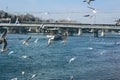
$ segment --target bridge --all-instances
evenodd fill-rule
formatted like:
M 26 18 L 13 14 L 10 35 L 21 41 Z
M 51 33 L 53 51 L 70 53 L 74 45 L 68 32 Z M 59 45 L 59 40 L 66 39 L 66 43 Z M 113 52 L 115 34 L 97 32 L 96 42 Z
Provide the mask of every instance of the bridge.
M 105 32 L 105 30 L 120 30 L 120 25 L 110 24 L 89 24 L 75 23 L 60 23 L 56 22 L 54 23 L 40 23 L 34 24 L 30 23 L 32 24 L 28 23 L 30 24 L 21 23 L 17 24 L 13 23 L 0 23 L 0 27 L 9 27 L 7 28 L 12 27 L 20 27 L 18 28 L 23 27 L 28 27 L 26 28 L 31 27 L 32 27 L 40 29 L 42 28 L 42 29 L 57 28 L 69 28 L 67 29 L 73 28 L 71 29 L 75 28 L 78 29 L 78 34 L 81 35 L 82 34 L 82 30 L 85 29 L 92 29 L 94 34 L 96 35 L 93 35 L 97 37 L 98 35 L 99 30 L 101 30 L 101 35 L 104 36 Z
M 44 27 L 49 28 L 47 27 L 51 28 L 50 27 L 65 28 L 80 28 L 85 29 L 83 28 L 97 29 L 120 29 L 120 25 L 110 24 L 89 24 L 75 23 L 59 23 L 55 22 L 57 23 L 46 23 L 32 24 L 26 24 L 22 23 L 18 24 L 10 23 L 0 23 L 0 27 Z

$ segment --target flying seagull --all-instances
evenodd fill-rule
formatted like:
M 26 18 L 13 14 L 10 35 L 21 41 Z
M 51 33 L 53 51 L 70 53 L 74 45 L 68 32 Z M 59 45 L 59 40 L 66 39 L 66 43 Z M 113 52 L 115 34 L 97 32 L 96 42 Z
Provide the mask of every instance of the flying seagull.
M 47 47 L 48 47 L 52 44 L 54 43 L 54 37 L 56 36 L 52 36 L 48 38 L 48 43 Z
M 5 30 L 1 36 L 0 39 L 0 44 L 4 44 L 3 45 L 1 50 L 2 52 L 7 51 L 7 41 L 5 37 L 7 33 L 7 29 L 5 29 Z
M 69 60 L 69 64 L 77 58 L 75 57 L 74 57 Z
M 23 43 L 24 45 L 28 45 L 28 42 L 31 38 L 31 36 L 29 36 L 28 39 L 24 40 Z

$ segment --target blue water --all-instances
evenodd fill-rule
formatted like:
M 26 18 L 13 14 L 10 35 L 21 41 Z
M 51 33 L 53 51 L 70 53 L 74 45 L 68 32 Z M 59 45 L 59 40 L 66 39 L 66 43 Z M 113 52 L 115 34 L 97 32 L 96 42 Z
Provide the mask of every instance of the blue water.
M 75 35 L 76 36 L 69 36 L 66 44 L 62 44 L 62 42 L 61 41 L 57 42 L 49 47 L 47 47 L 47 39 L 45 35 L 39 34 L 30 34 L 26 35 L 20 34 L 7 34 L 8 47 L 8 51 L 0 54 L 0 80 L 11 80 L 12 78 L 16 78 L 19 80 L 120 80 L 120 34 L 109 35 L 109 34 L 104 38 L 94 38 L 92 34 L 84 34 L 83 36 L 79 37 Z M 22 40 L 24 40 L 30 36 L 31 35 L 32 35 L 32 39 L 30 41 L 28 46 L 22 44 Z M 21 57 L 25 55 L 33 57 L 31 58 L 27 58 L 25 59 Z M 70 63 L 69 64 L 69 60 L 75 56 L 75 60 Z M 36 45 L 34 42 L 36 38 L 39 38 L 39 40 Z M 30 77 L 34 74 L 38 75 L 31 79 L 32 78 Z M 9 51 L 13 51 L 13 53 L 9 55 Z M 26 74 L 22 75 L 22 71 L 26 72 L 24 73 Z

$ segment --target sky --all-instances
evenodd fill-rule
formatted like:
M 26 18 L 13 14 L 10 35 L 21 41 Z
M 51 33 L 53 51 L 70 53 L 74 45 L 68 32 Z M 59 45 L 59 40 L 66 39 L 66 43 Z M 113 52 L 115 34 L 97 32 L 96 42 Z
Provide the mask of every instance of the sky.
M 3 10 L 13 14 L 27 14 L 25 13 L 33 14 L 35 16 L 39 17 L 43 19 L 47 19 L 62 20 L 60 19 L 74 20 L 80 23 L 90 23 L 109 24 L 113 24 L 116 19 L 120 18 L 120 0 L 98 0 L 92 1 L 90 5 L 89 5 L 81 0 L 0 0 L 0 10 Z M 88 6 L 92 7 L 96 9 L 96 14 L 93 14 L 92 10 L 88 8 Z M 89 18 L 88 17 L 84 17 L 84 15 L 93 15 L 93 17 Z

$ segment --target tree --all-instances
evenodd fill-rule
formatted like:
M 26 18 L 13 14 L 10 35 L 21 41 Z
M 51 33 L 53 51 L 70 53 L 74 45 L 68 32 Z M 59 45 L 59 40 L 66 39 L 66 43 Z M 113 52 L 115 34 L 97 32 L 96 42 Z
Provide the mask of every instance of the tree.
M 8 13 L 5 13 L 4 16 L 4 18 L 7 18 L 8 17 Z

